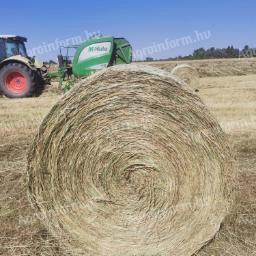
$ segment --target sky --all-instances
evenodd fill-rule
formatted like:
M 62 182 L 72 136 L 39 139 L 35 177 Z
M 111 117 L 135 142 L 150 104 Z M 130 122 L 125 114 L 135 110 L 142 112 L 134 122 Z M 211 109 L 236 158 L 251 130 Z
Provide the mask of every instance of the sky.
M 240 49 L 246 44 L 256 47 L 256 19 L 255 15 L 256 5 L 256 0 L 234 0 L 230 1 L 220 0 L 157 0 L 117 1 L 111 0 L 105 1 L 101 0 L 87 1 L 78 0 L 68 1 L 25 1 L 13 0 L 1 2 L 1 12 L 0 19 L 1 29 L 0 34 L 15 34 L 24 36 L 28 38 L 27 48 L 30 55 L 35 55 L 37 59 L 43 60 L 56 59 L 60 45 L 77 44 L 85 40 L 92 34 L 110 35 L 118 37 L 125 37 L 132 45 L 135 59 L 142 59 L 148 57 L 152 57 L 156 59 L 173 57 L 191 54 L 193 50 L 202 47 L 206 48 L 213 47 L 226 47 L 231 44 Z

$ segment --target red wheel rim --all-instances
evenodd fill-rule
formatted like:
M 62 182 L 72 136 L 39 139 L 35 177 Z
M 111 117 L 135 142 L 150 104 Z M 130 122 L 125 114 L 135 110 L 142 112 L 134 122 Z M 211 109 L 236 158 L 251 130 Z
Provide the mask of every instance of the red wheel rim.
M 5 84 L 8 90 L 14 93 L 21 93 L 25 91 L 27 87 L 27 79 L 24 75 L 19 72 L 13 72 L 8 74 L 5 80 Z

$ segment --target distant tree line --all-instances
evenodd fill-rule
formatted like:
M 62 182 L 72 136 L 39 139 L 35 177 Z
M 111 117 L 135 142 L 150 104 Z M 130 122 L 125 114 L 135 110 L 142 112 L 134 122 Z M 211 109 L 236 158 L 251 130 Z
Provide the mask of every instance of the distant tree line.
M 175 58 L 168 58 L 167 60 L 178 60 L 182 59 L 185 60 L 206 59 L 211 59 L 232 58 L 239 58 L 252 57 L 256 57 L 256 48 L 252 48 L 247 45 L 241 50 L 237 48 L 234 48 L 234 46 L 229 46 L 226 48 L 218 48 L 212 47 L 208 49 L 202 48 L 201 48 L 194 50 L 193 54 L 186 56 L 179 56 Z M 153 61 L 153 58 L 149 57 L 145 59 L 147 60 L 145 61 Z M 166 60 L 167 59 L 160 59 L 162 60 Z
M 206 50 L 204 48 L 200 48 L 194 51 L 193 53 L 194 54 L 186 57 L 191 57 L 194 59 L 202 59 L 221 58 L 238 58 L 240 53 L 239 49 L 236 49 L 232 46 L 227 46 L 229 47 L 220 49 L 212 47 Z
M 226 48 L 218 48 L 212 47 L 208 49 L 200 48 L 195 50 L 192 55 L 186 56 L 182 58 L 187 59 L 210 59 L 227 58 L 231 58 L 248 57 L 252 57 L 256 56 L 256 50 L 253 48 L 251 48 L 247 45 L 241 50 L 237 48 L 234 48 L 234 46 L 229 46 Z

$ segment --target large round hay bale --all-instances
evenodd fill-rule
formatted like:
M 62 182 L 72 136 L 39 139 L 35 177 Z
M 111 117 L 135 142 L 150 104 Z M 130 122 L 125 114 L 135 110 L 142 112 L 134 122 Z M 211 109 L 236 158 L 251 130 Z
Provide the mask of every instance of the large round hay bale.
M 127 255 L 168 255 L 182 256 L 191 255 L 213 238 L 229 209 L 230 201 L 229 177 L 231 172 L 230 155 L 225 135 L 216 121 L 199 98 L 189 88 L 181 86 L 176 78 L 166 72 L 153 68 L 135 65 L 125 65 L 106 69 L 84 80 L 63 97 L 52 109 L 41 125 L 28 158 L 29 189 L 30 197 L 38 212 L 40 217 L 49 230 L 72 255 L 104 255 L 108 256 Z
M 180 79 L 180 83 L 185 85 L 189 85 L 191 88 L 196 89 L 200 89 L 200 84 L 199 75 L 196 69 L 190 65 L 186 64 L 181 64 L 174 67 L 171 72 L 172 75 Z

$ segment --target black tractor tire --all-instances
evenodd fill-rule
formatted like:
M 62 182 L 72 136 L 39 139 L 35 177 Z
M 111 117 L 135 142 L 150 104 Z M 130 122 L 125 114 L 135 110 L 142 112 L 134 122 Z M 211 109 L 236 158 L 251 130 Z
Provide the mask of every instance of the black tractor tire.
M 24 64 L 15 62 L 9 63 L 2 67 L 0 71 L 0 90 L 5 97 L 14 98 L 19 98 L 35 96 L 39 96 L 42 92 L 44 88 L 43 83 L 43 79 L 41 79 L 40 75 L 37 71 L 32 70 Z

